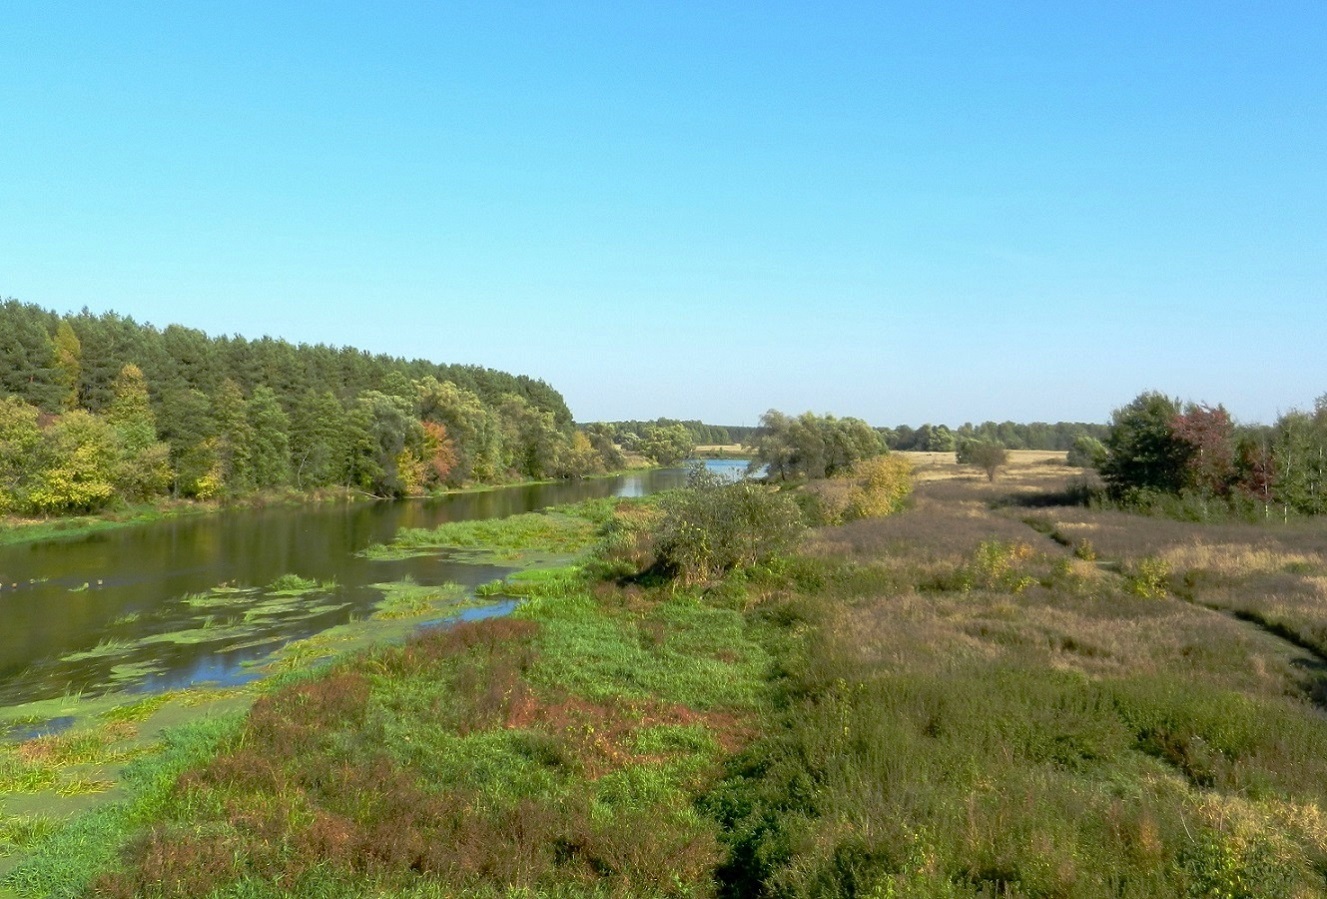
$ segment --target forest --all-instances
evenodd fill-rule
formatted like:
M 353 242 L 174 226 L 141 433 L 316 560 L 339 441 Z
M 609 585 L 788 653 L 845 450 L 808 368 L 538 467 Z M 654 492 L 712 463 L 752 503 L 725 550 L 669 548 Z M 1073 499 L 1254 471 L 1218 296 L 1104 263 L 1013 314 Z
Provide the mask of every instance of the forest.
M 543 381 L 481 367 L 400 359 L 348 347 L 296 344 L 275 338 L 213 337 L 175 323 L 160 329 L 114 313 L 62 315 L 10 299 L 0 307 L 0 512 L 45 515 L 94 512 L 114 502 L 139 502 L 160 497 L 217 499 L 285 488 L 305 492 L 337 487 L 383 497 L 415 495 L 443 487 L 587 475 L 622 463 L 610 442 L 577 430 L 562 395 Z

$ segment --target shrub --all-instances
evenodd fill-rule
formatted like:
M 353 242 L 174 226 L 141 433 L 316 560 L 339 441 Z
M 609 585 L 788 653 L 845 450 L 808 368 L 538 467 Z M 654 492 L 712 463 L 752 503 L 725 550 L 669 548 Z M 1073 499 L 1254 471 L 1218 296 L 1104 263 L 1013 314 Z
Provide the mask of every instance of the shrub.
M 885 455 L 861 461 L 854 466 L 850 476 L 857 480 L 857 488 L 851 496 L 845 520 L 886 516 L 900 510 L 912 491 L 912 465 L 902 456 Z
M 1000 443 L 968 439 L 960 442 L 956 451 L 957 462 L 962 465 L 972 465 L 985 471 L 990 481 L 994 481 L 996 472 L 1008 463 L 1008 454 L 1006 448 Z
M 684 583 L 698 583 L 715 579 L 730 571 L 763 563 L 793 548 L 804 526 L 799 509 L 789 495 L 750 481 L 732 482 L 700 468 L 691 474 L 687 487 L 664 498 L 661 503 L 664 515 L 659 527 L 657 544 L 657 562 Z
M 1126 576 L 1127 591 L 1141 598 L 1164 598 L 1167 594 L 1167 587 L 1170 574 L 1169 566 L 1165 560 L 1154 556 L 1149 556 L 1140 560 Z
M 1032 547 L 1025 543 L 1007 543 L 993 540 L 981 542 L 974 555 L 972 563 L 966 567 L 963 577 L 964 589 L 978 588 L 992 590 L 1005 590 L 1017 594 L 1036 583 L 1036 579 L 1026 574 L 1022 569 L 1022 565 L 1033 557 Z
M 808 516 L 814 524 L 835 525 L 865 518 L 879 518 L 900 511 L 912 491 L 912 467 L 909 461 L 898 455 L 885 455 L 859 461 L 848 470 L 827 480 L 815 481 L 807 485 L 804 505 Z

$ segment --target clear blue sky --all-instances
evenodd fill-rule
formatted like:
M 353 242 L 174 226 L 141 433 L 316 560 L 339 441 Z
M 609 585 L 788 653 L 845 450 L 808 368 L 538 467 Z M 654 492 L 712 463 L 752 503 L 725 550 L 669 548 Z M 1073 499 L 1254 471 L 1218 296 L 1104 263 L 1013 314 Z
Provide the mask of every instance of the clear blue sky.
M 1227 406 L 1240 420 L 1266 421 L 1327 391 L 1327 3 L 588 3 L 6 3 L 0 9 L 0 294 L 61 311 L 113 309 L 141 321 L 479 364 L 541 377 L 563 392 L 579 420 L 670 416 L 749 425 L 767 408 L 860 416 L 876 424 L 1002 420 L 1100 420 L 1145 388 Z

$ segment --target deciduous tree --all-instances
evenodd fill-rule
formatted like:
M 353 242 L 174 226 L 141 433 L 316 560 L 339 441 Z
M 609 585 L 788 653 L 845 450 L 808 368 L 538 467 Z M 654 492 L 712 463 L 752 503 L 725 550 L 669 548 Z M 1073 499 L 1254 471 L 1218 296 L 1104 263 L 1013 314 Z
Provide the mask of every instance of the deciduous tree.
M 1151 490 L 1166 493 L 1177 493 L 1184 487 L 1191 445 L 1174 434 L 1172 425 L 1181 410 L 1180 402 L 1157 392 L 1145 392 L 1113 413 L 1110 430 L 1105 440 L 1106 456 L 1101 465 L 1100 471 L 1110 493 L 1117 498 L 1125 498 L 1134 492 Z
M 43 440 L 38 452 L 39 470 L 27 498 L 29 506 L 35 511 L 45 514 L 83 513 L 97 511 L 109 503 L 115 493 L 113 479 L 117 452 L 115 432 L 106 421 L 82 410 L 64 413 L 43 435 Z

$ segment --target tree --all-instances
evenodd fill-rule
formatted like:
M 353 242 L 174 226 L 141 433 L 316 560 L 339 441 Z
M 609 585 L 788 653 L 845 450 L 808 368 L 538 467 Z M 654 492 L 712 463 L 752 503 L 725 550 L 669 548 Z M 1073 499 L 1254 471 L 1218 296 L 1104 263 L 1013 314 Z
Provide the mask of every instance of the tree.
M 250 431 L 251 461 L 254 484 L 258 489 L 272 489 L 287 486 L 290 482 L 289 418 L 280 405 L 274 391 L 269 386 L 261 385 L 255 388 L 247 406 L 247 414 Z
M 342 405 L 330 391 L 318 392 L 310 389 L 298 396 L 291 409 L 289 442 L 294 484 L 299 490 L 322 487 L 345 482 L 348 455 L 346 413 Z
M 8 395 L 0 399 L 0 512 L 23 511 L 27 506 L 27 493 L 38 469 L 37 451 L 43 441 L 39 423 L 39 410 L 16 396 Z
M 1100 440 L 1088 435 L 1081 435 L 1075 438 L 1067 453 L 1066 464 L 1071 467 L 1082 468 L 1098 468 L 1106 456 L 1106 449 Z
M 832 416 L 826 416 L 821 425 L 824 434 L 825 472 L 827 477 L 851 469 L 860 461 L 878 456 L 887 451 L 881 435 L 862 420 L 850 417 L 836 419 Z
M 216 427 L 210 399 L 198 389 L 176 388 L 163 393 L 160 416 L 162 435 L 169 447 L 170 465 L 174 472 L 173 491 L 176 496 L 207 499 L 217 495 L 224 485 L 222 465 L 217 446 Z
M 1206 495 L 1225 496 L 1236 479 L 1234 425 L 1223 406 L 1214 407 L 1189 403 L 1171 421 L 1171 430 L 1175 438 L 1187 446 L 1184 476 L 1184 487 Z
M 637 449 L 660 466 L 673 466 L 690 457 L 694 452 L 696 445 L 690 431 L 682 423 L 665 426 L 646 426 Z
M 564 478 L 579 478 L 587 475 L 604 471 L 604 460 L 584 431 L 575 430 L 560 456 L 557 476 Z
M 519 476 L 540 479 L 556 476 L 560 468 L 561 457 L 567 445 L 567 435 L 560 431 L 552 413 L 542 410 L 518 394 L 504 394 L 497 409 L 502 431 L 503 468 Z
M 423 434 L 423 461 L 427 468 L 425 482 L 432 486 L 442 486 L 447 484 L 449 476 L 456 463 L 457 457 L 453 443 L 448 434 L 445 425 L 431 421 L 421 423 Z
M 255 431 L 249 419 L 247 401 L 235 380 L 225 379 L 212 400 L 213 415 L 216 423 L 217 450 L 222 479 L 226 490 L 233 495 L 240 495 L 252 491 L 256 485 L 252 463 L 252 459 Z
M 1144 392 L 1127 405 L 1114 411 L 1109 431 L 1104 442 L 1106 454 L 1099 469 L 1111 495 L 1118 499 L 1124 499 L 1142 490 L 1177 494 L 1185 486 L 1187 467 L 1193 447 L 1174 433 L 1172 425 L 1181 410 L 1179 401 L 1157 392 Z
M 45 514 L 60 514 L 94 512 L 107 505 L 115 493 L 113 481 L 116 458 L 116 433 L 106 421 L 82 410 L 75 410 L 62 416 L 45 432 L 39 451 L 39 470 L 28 495 L 28 504 L 33 510 Z
M 1271 450 L 1275 473 L 1274 495 L 1287 518 L 1292 510 L 1302 514 L 1315 515 L 1327 512 L 1327 409 L 1320 403 L 1314 415 L 1294 410 L 1282 416 L 1274 426 Z
M 166 491 L 171 483 L 170 447 L 157 439 L 155 415 L 150 405 L 148 390 L 142 371 L 134 364 L 126 364 L 114 382 L 112 400 L 105 418 L 116 433 L 116 456 L 113 479 L 118 494 L 131 501 L 141 500 Z
M 429 375 L 416 383 L 417 398 L 421 419 L 444 425 L 452 442 L 456 460 L 448 475 L 448 484 L 461 484 L 473 478 L 486 481 L 495 479 L 500 466 L 501 434 L 495 414 L 483 404 L 479 396 L 451 381 L 441 381 Z
M 1004 446 L 995 442 L 971 439 L 960 440 L 956 452 L 957 462 L 962 465 L 970 465 L 982 469 L 988 475 L 988 480 L 993 482 L 999 469 L 1008 463 L 1008 452 Z
M 132 320 L 112 313 L 96 316 L 84 309 L 80 314 L 68 320 L 79 342 L 79 406 L 93 413 L 101 413 L 108 407 L 113 397 L 113 383 L 125 365 L 132 363 L 142 368 L 148 365 L 148 354 L 145 344 L 147 332 Z M 156 383 L 157 388 L 165 387 L 165 383 Z
M 600 458 L 603 469 L 607 471 L 616 471 L 622 469 L 626 463 L 625 459 L 615 442 L 615 429 L 611 424 L 603 423 L 592 423 L 584 426 L 582 430 L 595 452 Z
M 849 469 L 858 461 L 885 453 L 887 449 L 880 433 L 859 419 L 816 415 L 808 411 L 794 419 L 776 410 L 770 410 L 761 417 L 761 425 L 755 435 L 753 469 L 767 466 L 767 479 L 777 481 L 803 478 L 818 479 Z
M 81 375 L 81 345 L 77 335 L 67 320 L 61 319 L 57 327 L 53 343 L 54 351 L 55 379 L 62 391 L 61 406 L 63 410 L 71 410 L 78 407 Z
M 407 470 L 403 479 L 401 461 L 409 461 L 408 450 L 415 450 L 415 458 L 419 458 L 423 442 L 423 429 L 414 415 L 413 404 L 404 398 L 375 391 L 365 391 L 360 396 L 352 413 L 351 476 L 360 487 L 378 496 L 397 497 L 404 495 L 413 485 L 414 469 Z
M 753 459 L 749 470 L 753 472 L 763 466 L 766 470 L 767 479 L 773 481 L 784 481 L 798 477 L 798 451 L 792 436 L 792 420 L 779 410 L 771 409 L 761 416 L 758 429 L 753 436 Z
M 22 305 L 13 299 L 0 305 L 0 391 L 14 394 L 45 412 L 54 413 L 62 409 L 66 390 L 60 385 L 54 344 L 47 329 L 48 314 L 36 307 Z

